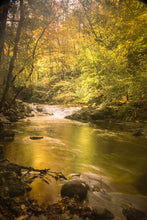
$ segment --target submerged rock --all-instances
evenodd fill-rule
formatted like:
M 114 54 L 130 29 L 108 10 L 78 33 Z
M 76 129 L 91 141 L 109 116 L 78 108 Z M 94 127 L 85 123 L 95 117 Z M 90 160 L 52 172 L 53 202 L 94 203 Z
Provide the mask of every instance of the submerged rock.
M 107 209 L 100 207 L 95 207 L 93 210 L 94 219 L 97 220 L 109 220 L 114 219 L 114 215 Z
M 86 183 L 79 180 L 74 180 L 70 181 L 66 183 L 62 186 L 61 192 L 61 196 L 64 197 L 70 197 L 68 198 L 78 197 L 77 199 L 80 201 L 84 201 L 82 200 L 86 199 L 87 194 L 88 190 L 88 187 Z
M 32 140 L 44 139 L 43 138 L 42 136 L 41 136 L 34 136 L 29 138 Z
M 143 136 L 143 131 L 141 130 L 136 130 L 132 135 L 137 137 L 138 136 Z
M 144 220 L 145 216 L 145 214 L 141 211 L 137 209 L 130 207 L 126 208 L 125 207 L 122 211 L 123 215 L 125 216 L 127 220 Z

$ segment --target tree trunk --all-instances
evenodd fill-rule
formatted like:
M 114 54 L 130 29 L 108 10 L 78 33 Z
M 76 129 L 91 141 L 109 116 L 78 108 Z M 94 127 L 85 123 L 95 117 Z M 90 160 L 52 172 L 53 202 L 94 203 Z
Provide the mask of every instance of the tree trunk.
M 13 77 L 12 73 L 14 68 L 15 61 L 17 56 L 18 48 L 18 43 L 20 39 L 21 30 L 24 18 L 24 17 L 23 0 L 20 0 L 20 20 L 18 26 L 16 35 L 15 40 L 13 51 L 13 55 L 10 61 L 8 75 L 7 74 L 7 79 L 5 87 L 2 98 L 0 104 L 0 111 L 1 111 L 3 106 L 5 102 L 6 97 L 8 93 L 9 89 L 11 85 L 11 82 Z
M 1 62 L 1 58 L 3 50 L 5 38 L 5 34 L 6 24 L 8 12 L 9 4 L 8 6 L 9 0 L 5 1 L 8 3 L 4 5 L 1 7 L 2 12 L 0 14 L 0 64 Z

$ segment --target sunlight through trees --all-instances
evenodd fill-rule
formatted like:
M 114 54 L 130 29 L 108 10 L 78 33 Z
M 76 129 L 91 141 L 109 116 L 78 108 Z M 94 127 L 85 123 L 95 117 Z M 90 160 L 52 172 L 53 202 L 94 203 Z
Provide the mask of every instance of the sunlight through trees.
M 127 99 L 125 101 L 145 99 L 147 77 L 146 76 L 146 28 L 147 12 L 146 5 L 136 0 L 117 1 L 111 0 L 87 1 L 89 0 L 64 0 L 60 1 L 36 0 L 16 0 L 9 3 L 2 5 L 0 13 L 1 20 L 0 33 L 1 42 L 0 47 L 0 78 L 1 88 L 0 92 L 1 98 L 1 109 L 6 102 L 10 104 L 24 89 L 38 90 L 39 87 L 49 93 L 47 101 L 56 103 L 60 102 L 89 103 L 93 103 L 97 104 L 114 102 L 118 100 Z

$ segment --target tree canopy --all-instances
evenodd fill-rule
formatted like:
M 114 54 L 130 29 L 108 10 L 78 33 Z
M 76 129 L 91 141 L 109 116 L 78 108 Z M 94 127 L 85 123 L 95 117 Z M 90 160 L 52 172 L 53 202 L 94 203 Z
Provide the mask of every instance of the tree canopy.
M 0 17 L 0 37 L 1 41 L 0 48 L 0 78 L 1 88 L 0 92 L 1 98 L 1 109 L 7 101 L 10 106 L 14 99 L 25 89 L 40 89 L 45 91 L 46 96 L 44 99 L 49 103 L 79 103 L 90 104 L 111 103 L 122 99 L 126 102 L 138 100 L 146 100 L 147 83 L 146 66 L 146 55 L 147 49 L 146 45 L 147 37 L 146 32 L 147 10 L 146 6 L 143 2 L 136 0 L 128 0 L 124 1 L 118 0 L 61 0 L 57 1 L 51 0 L 15 0 L 1 6 Z

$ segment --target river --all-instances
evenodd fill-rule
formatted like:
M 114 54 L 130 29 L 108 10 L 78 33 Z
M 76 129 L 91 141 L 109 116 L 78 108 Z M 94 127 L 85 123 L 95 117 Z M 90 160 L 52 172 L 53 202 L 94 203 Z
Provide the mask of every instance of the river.
M 122 193 L 127 193 L 137 195 L 147 195 L 147 162 L 146 158 L 147 152 L 146 137 L 134 137 L 131 132 L 119 131 L 115 131 L 102 128 L 98 126 L 92 126 L 87 123 L 83 123 L 66 119 L 64 117 L 71 114 L 79 109 L 79 107 L 51 106 L 45 105 L 39 105 L 40 107 L 38 112 L 36 105 L 33 105 L 35 117 L 24 118 L 15 123 L 13 128 L 16 132 L 14 141 L 8 143 L 5 152 L 5 157 L 11 161 L 21 165 L 42 169 L 49 168 L 53 171 L 61 171 L 64 175 L 68 177 L 72 174 L 78 174 L 85 173 L 97 175 L 109 184 L 114 191 Z M 41 202 L 47 200 L 54 202 L 59 196 L 59 190 L 61 183 L 52 183 L 48 185 L 38 180 L 32 184 L 33 189 L 31 193 L 31 196 Z M 42 136 L 43 138 L 39 140 L 30 140 L 31 136 Z

